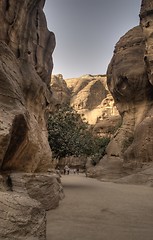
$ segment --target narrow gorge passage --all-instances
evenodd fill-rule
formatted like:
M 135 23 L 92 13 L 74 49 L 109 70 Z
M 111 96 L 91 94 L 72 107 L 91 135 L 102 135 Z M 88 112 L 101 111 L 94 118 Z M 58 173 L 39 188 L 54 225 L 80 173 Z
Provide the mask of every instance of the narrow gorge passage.
M 47 240 L 153 240 L 153 193 L 152 188 L 144 186 L 117 184 L 109 182 L 103 182 L 93 179 L 87 178 L 83 175 L 71 175 L 67 176 L 62 176 L 62 180 L 65 193 L 65 198 L 60 204 L 58 208 L 47 213 Z

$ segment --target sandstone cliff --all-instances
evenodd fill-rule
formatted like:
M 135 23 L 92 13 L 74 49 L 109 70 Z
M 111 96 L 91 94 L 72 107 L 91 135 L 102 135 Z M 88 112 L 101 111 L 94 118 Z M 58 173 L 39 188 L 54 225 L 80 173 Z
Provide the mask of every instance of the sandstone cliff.
M 55 106 L 58 105 L 68 104 L 69 106 L 70 102 L 71 94 L 70 90 L 67 85 L 65 80 L 63 78 L 62 74 L 57 74 L 59 75 L 52 75 L 51 77 L 51 81 L 50 85 L 52 90 L 54 100 L 54 104 Z
M 118 124 L 119 120 L 119 115 L 115 105 L 114 106 L 114 101 L 107 87 L 106 80 L 106 76 L 100 75 L 86 75 L 76 78 L 66 79 L 64 80 L 61 74 L 57 75 L 53 75 L 51 81 L 51 87 L 57 104 L 61 104 L 65 103 L 70 104 L 70 106 L 76 110 L 80 115 L 83 120 L 94 126 L 94 131 L 98 134 L 107 133 L 112 130 L 109 128 L 114 128 Z M 107 123 L 110 122 L 110 124 Z
M 51 54 L 53 52 L 55 45 L 54 33 L 48 31 L 45 17 L 43 11 L 44 0 L 28 0 L 20 1 L 14 0 L 6 1 L 2 0 L 0 3 L 0 20 L 1 24 L 0 29 L 0 124 L 0 170 L 10 170 L 30 172 L 39 171 L 44 171 L 51 166 L 51 152 L 48 144 L 46 126 L 46 113 L 52 100 L 52 96 L 49 88 L 50 76 L 53 64 Z
M 153 119 L 153 83 L 152 79 L 153 73 L 153 49 L 152 51 L 153 43 L 153 28 L 152 24 L 153 18 L 153 0 L 143 0 L 142 2 L 140 14 L 140 25 L 127 32 L 119 41 L 116 45 L 115 48 L 113 57 L 109 65 L 107 73 L 108 77 L 107 79 L 108 87 L 113 97 L 118 110 L 122 118 L 122 125 L 114 136 L 107 149 L 107 156 L 101 161 L 100 166 L 102 176 L 105 177 L 109 176 L 116 178 L 123 175 L 129 174 L 134 171 L 141 171 L 145 168 L 148 168 L 153 159 L 153 150 L 152 146 L 153 142 L 153 125 L 152 127 Z
M 51 55 L 55 46 L 55 38 L 53 33 L 48 31 L 45 17 L 43 12 L 44 0 L 11 0 L 7 1 L 3 0 L 0 3 L 0 105 L 0 200 L 0 239 L 12 240 L 25 239 L 46 240 L 46 215 L 45 210 L 54 208 L 58 205 L 62 195 L 62 187 L 60 182 L 56 175 L 49 175 L 45 173 L 34 174 L 34 172 L 46 172 L 53 165 L 51 151 L 48 142 L 46 123 L 48 111 L 52 105 L 52 94 L 50 90 L 50 76 L 53 65 Z

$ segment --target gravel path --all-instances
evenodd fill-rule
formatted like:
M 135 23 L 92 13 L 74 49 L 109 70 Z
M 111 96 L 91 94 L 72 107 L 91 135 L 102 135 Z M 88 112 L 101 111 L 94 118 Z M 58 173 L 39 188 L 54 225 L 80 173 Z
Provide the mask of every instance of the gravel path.
M 89 179 L 82 175 L 76 176 L 70 175 L 68 176 L 62 176 L 62 180 L 65 194 L 65 199 L 60 202 L 60 206 L 58 208 L 47 213 L 47 240 L 153 240 L 153 188 L 142 186 L 119 184 L 103 182 L 93 179 Z

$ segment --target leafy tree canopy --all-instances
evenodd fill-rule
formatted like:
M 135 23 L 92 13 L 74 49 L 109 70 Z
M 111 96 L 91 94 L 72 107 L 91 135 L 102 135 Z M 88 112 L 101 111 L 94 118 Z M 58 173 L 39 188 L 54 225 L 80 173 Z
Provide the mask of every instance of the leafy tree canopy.
M 59 110 L 52 114 L 50 114 L 48 121 L 48 135 L 49 143 L 55 157 L 60 159 L 60 158 L 73 155 L 76 156 L 92 156 L 93 162 L 93 164 L 96 164 L 99 158 L 100 159 L 105 153 L 105 149 L 110 139 L 106 138 L 100 138 L 96 136 L 93 135 L 91 129 L 90 131 L 89 125 L 85 123 L 82 121 L 80 116 L 75 110 L 68 106 L 63 107 L 59 108 Z

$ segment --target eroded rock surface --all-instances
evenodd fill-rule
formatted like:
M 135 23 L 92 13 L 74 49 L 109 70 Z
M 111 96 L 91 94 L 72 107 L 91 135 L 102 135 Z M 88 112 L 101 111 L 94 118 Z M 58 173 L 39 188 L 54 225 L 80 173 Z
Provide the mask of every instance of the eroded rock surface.
M 59 201 L 64 198 L 63 188 L 59 176 L 55 174 L 47 173 L 33 173 L 13 173 L 9 175 L 8 173 L 3 173 L 3 175 L 0 175 L 0 212 L 1 210 L 0 219 L 0 239 L 14 240 L 46 240 L 46 215 L 45 211 L 47 211 L 55 208 L 59 205 Z
M 0 3 L 0 105 L 0 171 L 2 175 L 0 178 L 0 239 L 13 240 L 46 240 L 46 216 L 45 209 L 51 209 L 58 205 L 60 197 L 60 188 L 61 184 L 58 182 L 56 177 L 39 175 L 34 177 L 33 175 L 28 176 L 22 172 L 46 172 L 48 168 L 52 168 L 52 157 L 50 148 L 48 142 L 46 123 L 48 111 L 53 103 L 52 94 L 50 88 L 50 76 L 53 66 L 52 59 L 52 55 L 55 45 L 55 38 L 53 33 L 48 31 L 45 16 L 43 10 L 45 0 L 11 0 L 7 1 L 3 0 Z M 11 180 L 6 178 L 8 173 L 11 175 Z
M 153 140 L 153 109 L 152 107 L 153 103 L 152 66 L 152 59 L 153 54 L 152 50 L 153 42 L 152 38 L 153 30 L 152 24 L 153 20 L 153 1 L 145 0 L 142 3 L 140 15 L 140 25 L 132 29 L 123 36 L 116 45 L 113 57 L 109 65 L 107 73 L 108 77 L 107 81 L 109 89 L 113 96 L 116 105 L 122 118 L 122 124 L 114 136 L 107 149 L 107 155 L 108 163 L 105 167 L 105 160 L 102 166 L 102 170 L 103 174 L 107 168 L 105 176 L 111 173 L 115 176 L 119 169 L 119 166 L 123 167 L 123 173 L 125 170 L 125 175 L 134 172 L 141 171 L 146 167 L 148 163 L 153 161 L 153 150 L 152 146 Z M 114 163 L 114 169 L 110 168 Z
M 102 132 L 106 132 L 107 126 L 104 126 L 104 119 L 111 121 L 111 117 L 117 117 L 119 116 L 118 112 L 115 105 L 114 106 L 114 101 L 107 87 L 106 82 L 106 76 L 100 75 L 85 75 L 77 78 L 67 79 L 63 79 L 63 76 L 60 74 L 56 75 L 53 75 L 51 81 L 51 87 L 53 92 L 53 96 L 55 99 L 56 104 L 70 104 L 71 107 L 76 110 L 78 114 L 80 114 L 81 118 L 85 121 L 92 125 L 98 124 L 95 129 L 98 134 Z M 116 124 L 118 124 L 118 119 L 116 118 Z
M 67 85 L 71 92 L 71 94 L 70 105 L 81 115 L 82 119 L 86 121 L 90 124 L 94 125 L 105 118 L 109 117 L 113 115 L 118 115 L 113 99 L 109 93 L 106 83 L 106 77 L 104 76 L 98 75 L 92 76 L 94 75 L 86 75 L 79 78 L 66 79 L 66 81 Z
M 1 211 L 0 218 L 0 239 L 11 240 L 45 240 L 46 238 L 46 214 L 41 205 L 39 202 L 24 195 L 22 195 L 12 192 L 1 192 L 0 197 L 0 213 Z
M 13 184 L 13 192 L 16 192 L 21 194 L 25 194 L 33 199 L 34 199 L 41 203 L 42 207 L 47 211 L 55 208 L 59 205 L 59 201 L 63 199 L 64 196 L 63 189 L 59 176 L 55 174 L 47 173 L 36 174 L 24 173 L 12 173 L 11 176 Z
M 55 43 L 54 33 L 48 31 L 45 17 L 43 11 L 44 0 L 26 0 L 20 1 L 14 0 L 6 1 L 2 0 L 0 3 L 0 19 L 1 23 L 0 30 L 0 170 L 7 170 L 9 169 L 13 170 L 29 172 L 40 171 L 46 171 L 51 165 L 51 151 L 47 140 L 46 121 L 46 113 L 52 101 L 52 96 L 49 85 L 50 81 L 50 76 L 53 64 L 51 55 L 54 49 Z
M 140 25 L 131 30 L 124 36 L 119 41 L 116 46 L 114 55 L 108 69 L 108 86 L 113 96 L 118 109 L 123 119 L 122 125 L 118 132 L 114 137 L 109 147 L 108 154 L 113 155 L 118 157 L 122 157 L 127 148 L 130 146 L 133 141 L 133 136 L 134 132 L 139 125 L 142 121 L 148 110 L 149 106 L 151 102 L 152 94 L 152 89 L 151 85 L 148 80 L 144 63 L 143 59 L 144 57 L 145 46 L 143 34 Z
M 52 75 L 51 80 L 51 87 L 53 94 L 53 98 L 55 99 L 54 103 L 55 107 L 57 105 L 69 104 L 68 105 L 70 104 L 71 93 L 67 85 L 65 80 L 63 78 L 62 74 L 57 74 L 59 75 Z

